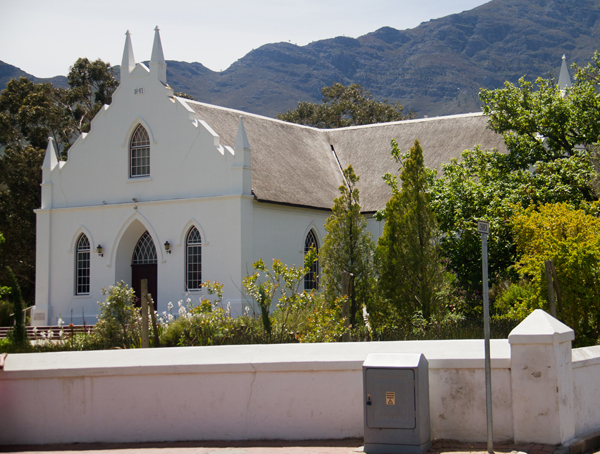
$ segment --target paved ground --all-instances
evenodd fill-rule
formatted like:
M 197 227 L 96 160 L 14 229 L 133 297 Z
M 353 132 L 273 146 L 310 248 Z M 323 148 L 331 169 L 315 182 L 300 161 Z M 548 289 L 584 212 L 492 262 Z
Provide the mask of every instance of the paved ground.
M 0 446 L 0 452 L 11 452 L 32 453 L 36 452 L 55 453 L 66 453 L 70 451 L 75 451 L 79 454 L 227 454 L 354 454 L 363 452 L 363 439 L 348 439 L 347 440 L 315 441 L 297 441 L 293 442 L 283 441 L 229 442 L 189 442 L 167 443 L 113 444 L 84 444 L 62 445 L 28 446 L 11 447 L 7 446 Z M 434 442 L 429 454 L 487 453 L 487 443 L 471 443 L 467 444 L 450 441 L 439 440 Z M 517 445 L 495 444 L 494 451 L 501 453 L 551 454 L 558 447 L 549 445 L 533 444 Z

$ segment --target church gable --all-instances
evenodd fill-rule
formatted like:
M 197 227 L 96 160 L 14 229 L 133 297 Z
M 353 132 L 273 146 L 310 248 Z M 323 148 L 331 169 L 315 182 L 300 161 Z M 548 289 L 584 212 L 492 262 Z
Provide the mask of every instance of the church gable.
M 57 208 L 130 202 L 134 198 L 141 200 L 157 200 L 235 194 L 242 194 L 244 173 L 237 170 L 244 168 L 244 150 L 237 154 L 231 146 L 222 146 L 220 138 L 207 122 L 197 118 L 195 112 L 182 100 L 173 96 L 173 91 L 165 82 L 162 73 L 166 66 L 161 52 L 153 51 L 153 58 L 159 58 L 163 61 L 151 61 L 149 67 L 134 62 L 130 36 L 127 35 L 121 72 L 121 84 L 114 94 L 112 104 L 101 109 L 92 122 L 90 132 L 81 136 L 69 151 L 69 159 L 60 165 L 60 171 L 52 170 L 45 188 L 49 206 Z M 155 47 L 161 43 L 157 28 L 155 35 Z

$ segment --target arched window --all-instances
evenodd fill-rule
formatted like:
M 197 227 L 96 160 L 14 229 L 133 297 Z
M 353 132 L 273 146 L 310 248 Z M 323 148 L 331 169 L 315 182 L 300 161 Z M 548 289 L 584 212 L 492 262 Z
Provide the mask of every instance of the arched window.
M 148 231 L 145 231 L 138 241 L 134 250 L 132 265 L 153 264 L 157 264 L 157 255 L 154 243 Z
M 186 239 L 186 286 L 187 290 L 197 290 L 201 288 L 202 280 L 201 264 L 202 260 L 202 245 L 200 233 L 196 227 L 192 227 L 189 232 Z
M 317 259 L 312 265 L 310 271 L 305 275 L 304 280 L 304 286 L 305 290 L 313 289 L 318 291 L 318 283 L 319 263 Z M 308 252 L 312 246 L 314 248 L 316 253 L 318 254 L 319 248 L 315 232 L 311 229 L 307 235 L 305 241 L 304 250 L 304 254 L 308 253 Z
M 76 261 L 75 265 L 76 271 L 76 281 L 75 292 L 77 295 L 90 294 L 90 244 L 86 234 L 81 234 L 77 242 L 76 251 Z
M 130 177 L 150 176 L 150 142 L 148 134 L 146 130 L 142 125 L 138 125 L 132 136 L 130 144 Z

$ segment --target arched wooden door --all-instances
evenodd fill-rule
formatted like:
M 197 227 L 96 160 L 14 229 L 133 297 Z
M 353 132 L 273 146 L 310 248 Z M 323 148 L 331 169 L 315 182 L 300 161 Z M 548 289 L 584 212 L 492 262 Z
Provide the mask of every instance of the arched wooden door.
M 136 295 L 136 306 L 140 308 L 141 304 L 140 298 L 141 292 L 141 279 L 147 279 L 148 283 L 148 292 L 151 294 L 154 301 L 154 309 L 157 310 L 157 255 L 154 243 L 150 235 L 147 231 L 142 234 L 135 247 L 132 259 L 132 286 Z

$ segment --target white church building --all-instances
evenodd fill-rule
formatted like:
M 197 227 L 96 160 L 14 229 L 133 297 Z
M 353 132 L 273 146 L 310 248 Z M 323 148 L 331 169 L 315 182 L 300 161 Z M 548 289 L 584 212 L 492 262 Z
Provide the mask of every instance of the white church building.
M 60 161 L 50 140 L 43 165 L 42 202 L 37 212 L 36 299 L 32 314 L 33 325 L 56 324 L 60 315 L 66 321 L 95 323 L 99 301 L 105 300 L 101 290 L 122 280 L 138 291 L 141 279 L 145 279 L 161 313 L 170 302 L 202 296 L 201 283 L 210 280 L 224 284 L 224 302 L 230 302 L 234 315 L 253 303 L 244 293 L 240 281 L 252 272 L 252 263 L 261 258 L 269 265 L 274 257 L 289 265 L 301 266 L 307 245 L 321 246 L 326 233 L 324 225 L 343 182 L 342 170 L 351 163 L 360 179 L 358 186 L 362 208 L 375 240 L 384 227 L 372 217 L 391 198 L 391 191 L 381 177 L 387 172 L 398 172 L 397 165 L 390 158 L 390 142 L 394 137 L 404 152 L 419 138 L 428 167 L 437 168 L 478 143 L 483 147 L 506 150 L 501 136 L 485 128 L 488 120 L 480 113 L 403 121 L 330 130 L 312 128 L 177 97 L 167 82 L 167 68 L 157 27 L 149 66 L 135 62 L 131 40 L 127 32 L 121 68 L 121 80 L 110 105 L 105 105 L 92 120 L 90 132 L 81 135 L 69 151 L 68 161 Z M 318 287 L 318 281 L 307 275 L 305 287 Z

